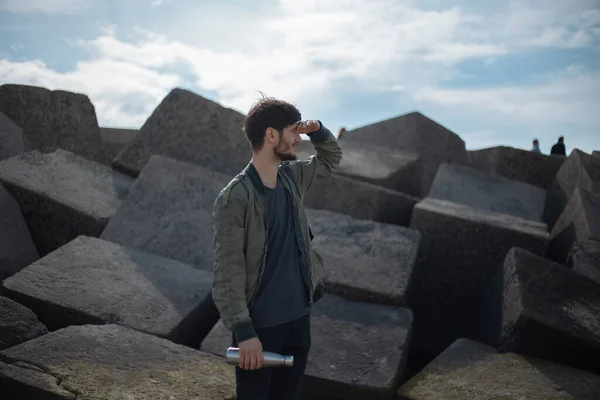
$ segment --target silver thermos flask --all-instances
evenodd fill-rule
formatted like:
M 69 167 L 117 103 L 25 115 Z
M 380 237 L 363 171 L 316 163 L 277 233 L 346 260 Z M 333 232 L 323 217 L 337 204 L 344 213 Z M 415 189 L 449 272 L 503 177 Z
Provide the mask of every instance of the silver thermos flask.
M 293 356 L 290 355 L 288 356 L 272 352 L 264 351 L 262 353 L 264 358 L 263 367 L 272 367 L 285 366 L 289 367 L 293 366 L 294 360 Z M 229 347 L 226 352 L 226 362 L 230 364 L 239 364 L 239 349 L 235 347 Z

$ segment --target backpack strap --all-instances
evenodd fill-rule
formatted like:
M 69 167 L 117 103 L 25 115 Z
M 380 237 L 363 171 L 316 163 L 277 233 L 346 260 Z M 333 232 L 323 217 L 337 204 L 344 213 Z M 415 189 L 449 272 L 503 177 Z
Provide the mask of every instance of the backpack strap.
M 300 192 L 295 178 L 292 170 L 289 164 L 283 163 L 281 165 L 282 172 L 283 171 L 294 184 L 295 189 L 298 196 L 300 199 Z

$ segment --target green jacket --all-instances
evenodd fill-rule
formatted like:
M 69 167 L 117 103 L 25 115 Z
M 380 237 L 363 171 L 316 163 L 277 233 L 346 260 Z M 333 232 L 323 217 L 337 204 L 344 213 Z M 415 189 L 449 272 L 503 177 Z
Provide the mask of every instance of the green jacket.
M 250 162 L 247 167 L 239 174 L 220 192 L 215 201 L 213 210 L 214 226 L 214 276 L 212 292 L 214 302 L 225 326 L 233 332 L 238 342 L 254 337 L 256 334 L 249 314 L 259 287 L 266 260 L 267 216 L 267 199 L 262 181 L 255 167 Z M 282 163 L 278 173 L 285 188 L 290 194 L 295 212 L 296 234 L 301 254 L 301 260 L 305 282 L 310 289 L 310 307 L 319 298 L 323 291 L 322 276 L 324 267 L 322 257 L 314 251 L 311 244 L 312 236 L 302 202 L 305 192 L 309 189 L 316 178 L 329 177 L 341 161 L 342 153 L 335 137 L 329 130 L 321 125 L 320 130 L 308 135 L 317 153 L 308 159 Z

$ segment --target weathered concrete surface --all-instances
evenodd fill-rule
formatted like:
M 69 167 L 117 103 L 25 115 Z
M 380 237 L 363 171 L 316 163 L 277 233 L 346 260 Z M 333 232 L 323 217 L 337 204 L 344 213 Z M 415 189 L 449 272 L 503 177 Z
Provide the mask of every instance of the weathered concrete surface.
M 311 321 L 312 344 L 304 379 L 302 399 L 368 399 L 391 398 L 397 384 L 404 374 L 407 354 L 410 343 L 412 316 L 410 309 L 379 305 L 362 302 L 352 302 L 330 294 L 325 294 L 315 305 L 312 312 Z M 231 333 L 220 321 L 203 342 L 201 350 L 223 356 L 227 347 L 231 345 Z
M 592 240 L 589 240 L 578 243 L 573 247 L 569 266 L 575 271 L 591 279 L 600 284 L 600 241 Z
M 0 161 L 24 153 L 24 148 L 22 129 L 18 126 L 1 112 L 0 113 Z
M 77 395 L 60 388 L 59 384 L 60 380 L 53 376 L 45 373 L 34 366 L 19 362 L 12 364 L 0 362 L 0 392 L 3 396 L 9 396 L 7 400 L 18 399 L 55 400 L 77 400 Z
M 202 269 L 213 270 L 213 227 L 212 211 L 214 202 L 221 189 L 226 186 L 230 179 L 226 176 L 202 167 L 159 156 L 152 156 L 132 187 L 128 197 L 101 234 L 101 238 L 148 252 L 157 254 L 192 265 Z
M 52 152 L 59 148 L 79 155 L 87 159 L 105 164 L 107 160 L 104 153 L 94 106 L 86 95 L 60 90 L 52 91 L 41 87 L 11 84 L 0 85 L 0 111 L 21 128 L 24 136 L 25 151 L 38 150 L 42 152 Z
M 415 353 L 427 358 L 436 356 L 458 338 L 474 336 L 483 321 L 475 317 L 473 309 L 479 302 L 490 281 L 502 268 L 506 254 L 513 246 L 519 246 L 545 256 L 547 249 L 548 233 L 544 224 L 537 222 L 485 211 L 446 201 L 427 198 L 416 205 L 410 227 L 421 232 L 420 254 L 415 271 L 414 289 L 415 295 L 411 297 L 411 307 L 415 315 L 413 342 Z
M 499 146 L 472 151 L 468 151 L 469 165 L 477 169 L 523 182 L 543 188 L 547 188 L 555 178 L 556 174 L 565 160 L 565 156 L 537 154 L 530 151 L 503 146 Z
M 334 293 L 350 300 L 368 301 L 381 304 L 398 305 L 406 305 L 419 246 L 420 236 L 419 232 L 408 228 L 364 220 L 358 220 L 343 214 L 326 211 L 307 209 L 306 213 L 314 235 L 313 245 L 316 251 L 324 257 L 325 267 L 324 282 L 329 293 Z
M 35 314 L 24 306 L 8 298 L 0 296 L 0 350 L 2 350 L 32 339 L 47 333 L 47 328 L 40 322 Z
M 225 355 L 227 348 L 233 345 L 233 338 L 232 333 L 223 323 L 221 319 L 220 319 L 213 327 L 209 333 L 203 340 L 199 349 L 202 351 L 222 357 L 225 357 Z
M 592 156 L 599 157 L 600 157 L 600 151 L 595 150 L 595 151 L 592 152 Z
M 45 255 L 70 241 L 79 235 L 99 236 L 111 217 L 115 214 L 131 185 L 132 179 L 105 166 L 85 159 L 69 152 L 60 149 L 50 154 L 34 151 L 0 162 L 0 181 L 14 197 L 19 205 L 37 248 L 41 256 Z
M 420 197 L 425 197 L 428 193 L 439 164 L 444 163 L 467 164 L 468 159 L 464 141 L 457 135 L 439 124 L 418 112 L 410 113 L 344 132 L 339 138 L 340 146 L 349 141 L 358 145 L 367 144 L 415 153 L 421 157 L 422 171 L 420 187 Z
M 408 308 L 391 307 L 359 302 L 350 302 L 326 293 L 314 306 L 311 325 L 312 335 L 312 350 L 309 355 L 306 373 L 308 377 L 305 389 L 306 398 L 323 398 L 332 399 L 389 398 L 404 375 L 411 335 L 412 313 Z
M 12 275 L 39 258 L 38 252 L 35 246 L 17 203 L 13 197 L 4 187 L 0 185 L 0 282 L 6 278 Z
M 137 175 L 153 154 L 166 156 L 178 160 L 200 165 L 225 174 L 231 178 L 246 166 L 251 157 L 251 148 L 242 129 L 244 116 L 238 112 L 220 105 L 187 90 L 174 88 L 164 99 L 141 128 L 139 134 L 134 137 L 117 156 L 113 163 L 115 167 L 130 174 Z
M 554 180 L 547 190 L 547 196 L 546 207 L 544 215 L 544 222 L 547 224 L 550 231 L 562 213 L 564 208 L 577 187 L 578 187 L 594 192 L 600 192 L 600 158 L 594 157 L 577 149 L 574 149 L 558 171 Z
M 535 221 L 541 221 L 543 216 L 546 194 L 545 190 L 532 185 L 474 169 L 469 167 L 444 163 L 440 165 L 430 190 L 429 197 L 455 202 L 488 211 L 500 213 Z
M 597 373 L 600 372 L 600 291 L 596 282 L 558 264 L 519 248 L 513 248 L 507 254 L 504 268 L 490 284 L 485 299 L 481 302 L 487 306 L 487 334 L 485 342 L 504 351 L 509 351 L 538 357 Z
M 304 198 L 304 206 L 311 208 L 332 211 L 346 214 L 358 219 L 362 219 L 385 223 L 405 226 L 409 224 L 413 208 L 418 199 L 403 193 L 336 174 L 327 178 L 315 180 Z
M 212 272 L 197 270 L 191 266 L 161 257 L 141 252 L 96 238 L 81 236 L 4 281 L 2 285 L 4 294 L 33 310 L 51 331 L 73 325 L 114 323 L 129 327 L 185 345 L 198 345 L 219 317 L 211 298 Z
M 13 370 L 6 373 L 7 368 L 0 369 L 0 387 L 8 387 L 7 394 L 9 399 L 59 399 L 122 400 L 126 399 L 149 400 L 191 399 L 196 400 L 235 398 L 235 381 L 234 368 L 215 356 L 175 344 L 170 341 L 116 325 L 87 325 L 66 328 L 0 352 L 0 357 L 6 363 L 12 364 Z M 37 388 L 37 397 L 26 397 L 27 393 L 32 393 Z M 20 373 L 13 369 L 19 368 Z M 42 397 L 44 390 L 47 395 Z
M 344 155 L 335 173 L 357 180 L 363 181 L 414 196 L 420 197 L 421 162 L 418 154 L 395 150 L 385 147 L 376 146 L 363 143 L 359 145 L 351 142 L 339 142 Z M 315 153 L 314 149 L 310 141 L 304 141 L 296 148 L 296 153 L 299 159 L 307 159 Z
M 492 348 L 467 339 L 460 339 L 455 342 L 422 371 L 398 389 L 397 394 L 401 400 L 423 400 L 506 399 L 533 400 L 545 399 L 564 400 L 594 400 L 600 392 L 600 377 L 594 374 L 532 357 L 526 357 L 516 354 L 499 354 Z
M 600 241 L 600 191 L 595 193 L 582 188 L 576 188 L 568 202 L 563 212 L 551 231 L 548 256 L 553 260 L 563 264 L 567 263 L 572 249 L 575 244 L 588 240 L 593 240 Z
M 126 129 L 118 128 L 100 127 L 100 132 L 104 147 L 104 149 L 107 159 L 112 161 L 124 147 L 127 144 L 139 133 L 139 129 Z

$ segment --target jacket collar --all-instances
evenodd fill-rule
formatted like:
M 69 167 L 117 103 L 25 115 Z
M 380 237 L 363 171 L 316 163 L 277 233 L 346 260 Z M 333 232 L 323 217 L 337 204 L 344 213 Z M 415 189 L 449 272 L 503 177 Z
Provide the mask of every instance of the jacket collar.
M 252 162 L 249 162 L 245 169 L 244 170 L 245 173 L 249 178 L 251 182 L 255 188 L 258 192 L 264 195 L 265 193 L 263 184 L 259 174 Z

